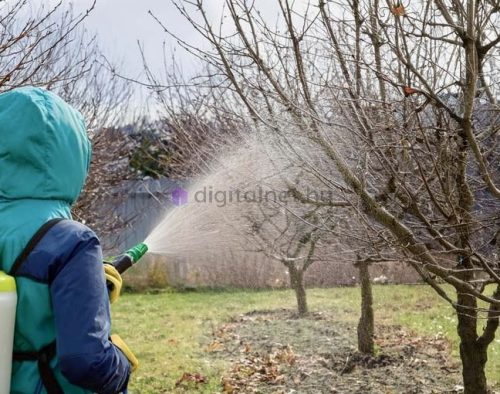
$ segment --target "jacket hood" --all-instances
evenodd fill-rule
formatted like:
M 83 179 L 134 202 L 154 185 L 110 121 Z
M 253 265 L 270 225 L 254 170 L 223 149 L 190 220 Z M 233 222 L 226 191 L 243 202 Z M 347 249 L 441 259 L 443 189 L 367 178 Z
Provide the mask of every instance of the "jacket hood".
M 0 200 L 38 199 L 63 201 L 72 204 L 78 197 L 85 181 L 90 163 L 91 147 L 86 132 L 85 122 L 82 115 L 55 94 L 41 88 L 25 87 L 0 94 Z

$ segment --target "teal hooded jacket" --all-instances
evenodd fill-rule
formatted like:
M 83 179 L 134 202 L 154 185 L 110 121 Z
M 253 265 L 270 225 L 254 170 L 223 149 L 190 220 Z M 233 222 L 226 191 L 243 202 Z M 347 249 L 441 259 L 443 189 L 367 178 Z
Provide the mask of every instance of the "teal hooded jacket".
M 58 354 L 51 362 L 52 368 L 64 392 L 68 394 L 92 393 L 117 393 L 126 389 L 130 372 L 130 366 L 124 355 L 109 340 L 110 322 L 109 301 L 102 266 L 102 254 L 98 240 L 94 233 L 82 224 L 69 220 L 58 223 L 50 230 L 30 255 L 16 278 L 18 298 L 14 350 L 20 352 L 35 352 L 55 340 Z M 33 235 L 44 223 L 54 218 L 71 219 L 70 208 L 82 189 L 90 164 L 91 149 L 82 115 L 53 93 L 40 88 L 25 87 L 0 94 L 0 269 L 9 272 L 15 260 Z M 36 362 L 25 361 L 13 363 L 11 394 L 37 394 L 46 392 L 41 382 Z

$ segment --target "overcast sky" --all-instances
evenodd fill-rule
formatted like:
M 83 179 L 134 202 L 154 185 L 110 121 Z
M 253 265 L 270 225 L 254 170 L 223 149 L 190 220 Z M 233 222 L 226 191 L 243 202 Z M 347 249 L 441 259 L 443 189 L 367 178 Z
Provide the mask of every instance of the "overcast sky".
M 123 71 L 135 76 L 143 70 L 137 43 L 138 41 L 144 46 L 148 61 L 154 68 L 160 69 L 163 63 L 162 46 L 165 40 L 168 49 L 176 51 L 176 55 L 187 68 L 193 62 L 190 57 L 177 47 L 175 40 L 170 39 L 155 20 L 147 12 L 152 11 L 165 25 L 169 29 L 191 43 L 199 44 L 200 40 L 199 35 L 179 13 L 170 0 L 97 0 L 96 7 L 86 20 L 85 24 L 89 31 L 96 33 L 101 47 L 106 56 L 120 63 Z M 256 0 L 256 7 L 270 21 L 275 21 L 278 12 L 276 0 Z M 213 18 L 219 18 L 222 12 L 222 6 L 225 0 L 205 0 L 206 7 Z M 64 5 L 72 4 L 77 12 L 82 12 L 90 7 L 92 0 L 63 0 Z M 40 5 L 56 4 L 58 0 L 31 0 Z M 307 0 L 296 0 L 297 8 L 303 7 Z
M 117 68 L 121 74 L 127 77 L 147 82 L 144 76 L 143 66 L 138 45 L 138 41 L 143 46 L 149 66 L 161 80 L 164 70 L 163 45 L 165 41 L 167 52 L 174 52 L 176 60 L 181 63 L 186 79 L 198 72 L 199 64 L 193 56 L 185 52 L 161 27 L 148 12 L 150 11 L 171 31 L 186 41 L 197 46 L 207 46 L 197 32 L 182 16 L 170 0 L 97 0 L 95 8 L 85 20 L 85 27 L 91 34 L 96 34 L 102 52 Z M 255 6 L 267 22 L 274 26 L 277 19 L 279 10 L 277 0 L 255 0 Z M 212 21 L 216 23 L 220 20 L 225 0 L 204 0 L 205 7 Z M 93 0 L 62 0 L 64 10 L 71 6 L 76 14 L 83 13 L 92 5 Z M 33 5 L 30 12 L 37 12 L 41 8 L 47 10 L 59 3 L 60 0 L 28 0 L 28 4 Z M 137 93 L 134 97 L 134 105 L 137 109 L 144 107 L 144 99 L 148 96 L 147 89 L 136 85 Z M 304 10 L 309 0 L 295 0 L 294 9 L 298 11 Z M 147 110 L 154 112 L 154 105 Z M 168 53 L 168 60 L 170 64 L 170 53 Z M 228 29 L 230 24 L 226 23 Z

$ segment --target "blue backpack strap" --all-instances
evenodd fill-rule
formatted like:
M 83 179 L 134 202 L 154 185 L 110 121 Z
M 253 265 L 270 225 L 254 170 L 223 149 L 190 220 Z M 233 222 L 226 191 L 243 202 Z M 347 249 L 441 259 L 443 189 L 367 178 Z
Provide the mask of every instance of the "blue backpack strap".
M 13 357 L 13 361 L 37 361 L 39 373 L 43 384 L 48 394 L 64 394 L 64 393 L 53 372 L 50 366 L 50 361 L 56 356 L 56 343 L 54 341 L 38 351 L 32 352 L 14 352 Z M 10 275 L 15 277 L 25 261 L 32 251 L 50 229 L 55 225 L 65 219 L 57 218 L 47 222 L 35 233 L 21 253 L 16 259 L 10 271 Z

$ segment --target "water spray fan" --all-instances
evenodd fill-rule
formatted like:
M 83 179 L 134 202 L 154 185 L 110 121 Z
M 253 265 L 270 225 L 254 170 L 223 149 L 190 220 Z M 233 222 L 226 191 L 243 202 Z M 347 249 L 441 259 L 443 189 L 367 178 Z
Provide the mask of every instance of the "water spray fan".
M 117 257 L 110 262 L 116 269 L 120 274 L 124 273 L 127 270 L 140 260 L 144 256 L 148 250 L 148 246 L 144 243 L 140 243 L 135 246 L 131 248 L 121 255 Z

